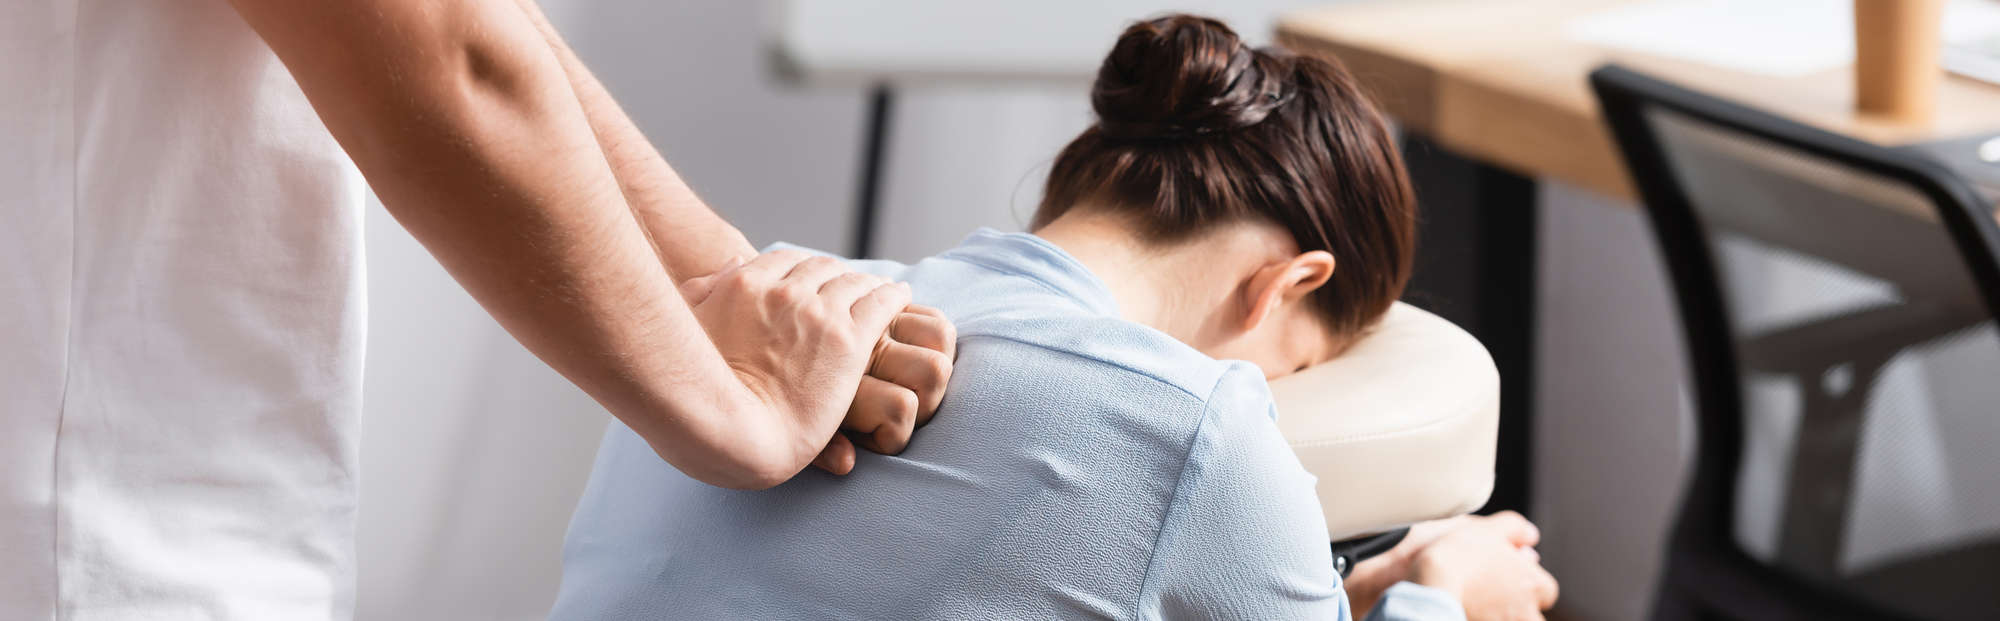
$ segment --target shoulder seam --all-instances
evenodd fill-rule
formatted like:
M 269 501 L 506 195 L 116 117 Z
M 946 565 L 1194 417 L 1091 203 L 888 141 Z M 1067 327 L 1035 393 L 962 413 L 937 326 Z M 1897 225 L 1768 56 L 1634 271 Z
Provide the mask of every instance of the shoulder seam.
M 1002 275 L 1023 279 L 1032 283 L 1048 292 L 1067 299 L 1073 299 L 1073 296 L 1055 285 L 1035 276 L 1017 271 L 1002 268 L 977 257 L 958 252 L 954 249 L 936 256 L 936 258 L 947 258 Z
M 1043 344 L 1002 335 L 985 333 L 961 334 L 959 336 L 961 341 L 969 339 L 990 339 L 1007 341 L 1077 358 L 1083 359 L 1119 368 L 1173 388 L 1190 397 L 1200 401 L 1204 404 L 1203 416 L 1206 416 L 1208 399 L 1193 392 L 1180 384 L 1161 377 L 1149 371 L 1139 369 L 1114 361 L 1077 352 L 1064 350 Z M 1233 372 L 1233 368 L 1226 368 L 1218 377 L 1216 386 L 1220 385 L 1222 378 Z M 1209 394 L 1213 395 L 1214 387 Z
M 1154 539 L 1148 550 L 1148 558 L 1133 610 L 1141 611 L 1151 584 L 1161 538 L 1167 530 L 1170 519 L 1178 508 L 1177 500 L 1186 482 L 1186 473 L 1191 457 L 1206 426 L 1214 407 L 1214 396 L 1228 376 L 1236 370 L 1232 368 L 1221 374 L 1210 391 L 1209 398 L 1204 399 L 1201 415 L 1186 442 L 1187 449 L 1182 458 L 1182 465 L 1177 474 L 1175 484 L 1167 500 L 1166 508 L 1161 515 Z

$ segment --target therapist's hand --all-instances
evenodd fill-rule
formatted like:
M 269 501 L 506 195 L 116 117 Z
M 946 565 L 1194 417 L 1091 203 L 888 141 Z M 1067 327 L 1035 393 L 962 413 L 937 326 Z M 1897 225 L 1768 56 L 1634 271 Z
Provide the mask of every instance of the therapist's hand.
M 955 357 L 956 334 L 954 325 L 937 309 L 913 304 L 900 313 L 878 343 L 867 376 L 863 377 L 842 428 L 855 436 L 835 435 L 813 464 L 837 476 L 851 472 L 855 461 L 855 442 L 877 453 L 895 455 L 905 450 L 915 429 L 930 421 L 941 403 Z
M 775 411 L 786 414 L 781 434 L 802 463 L 810 456 L 821 454 L 852 408 L 860 382 L 882 337 L 911 298 L 907 285 L 848 270 L 840 261 L 789 250 L 768 252 L 717 273 L 683 282 L 680 291 L 728 364 L 747 387 Z M 851 445 L 847 463 L 852 464 Z
M 952 323 L 936 308 L 909 304 L 891 322 L 889 327 L 876 341 L 866 375 L 862 377 L 840 428 L 855 435 L 861 446 L 882 454 L 898 454 L 906 447 L 915 428 L 926 424 L 940 406 L 955 356 L 956 331 Z M 840 434 L 832 434 L 812 465 L 841 476 L 851 472 L 856 458 L 855 440 Z M 701 305 L 721 278 L 735 270 L 736 261 L 719 273 L 687 280 L 680 287 L 690 305 Z

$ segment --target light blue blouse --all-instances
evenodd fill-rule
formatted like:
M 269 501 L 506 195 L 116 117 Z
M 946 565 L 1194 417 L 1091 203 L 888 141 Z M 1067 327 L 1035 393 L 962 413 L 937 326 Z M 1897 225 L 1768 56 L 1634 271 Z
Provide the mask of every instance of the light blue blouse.
M 942 409 L 900 457 L 862 452 L 851 476 L 836 477 L 811 469 L 775 489 L 753 492 L 719 489 L 689 479 L 658 458 L 645 442 L 621 424 L 611 425 L 568 532 L 562 586 L 551 619 L 1007 619 L 1092 618 L 1138 619 L 1349 619 L 1349 608 L 1332 563 L 1313 479 L 1300 465 L 1273 425 L 1274 407 L 1260 370 L 1248 363 L 1214 360 L 1150 327 L 1120 320 L 1108 288 L 1064 251 L 1032 235 L 979 231 L 952 250 L 912 265 L 859 260 L 854 267 L 911 283 L 918 302 L 938 307 L 956 322 L 961 336 L 954 374 Z M 1382 618 L 1463 619 L 1451 596 L 1414 584 L 1392 587 L 1373 616 Z

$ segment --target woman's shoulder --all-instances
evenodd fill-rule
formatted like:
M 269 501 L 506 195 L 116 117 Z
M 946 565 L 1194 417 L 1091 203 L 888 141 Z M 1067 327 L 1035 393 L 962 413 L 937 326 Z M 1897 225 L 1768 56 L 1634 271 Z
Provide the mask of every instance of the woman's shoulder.
M 1223 391 L 1233 394 L 1241 391 L 1240 381 L 1224 381 L 1244 363 L 1214 359 L 1154 328 L 1122 319 L 1052 307 L 1026 306 L 975 315 L 957 320 L 961 358 L 988 350 L 1034 350 L 1038 357 L 1071 359 L 1091 370 L 1091 374 L 1108 379 L 1123 377 L 1142 378 L 1171 388 L 1196 404 L 1205 404 Z

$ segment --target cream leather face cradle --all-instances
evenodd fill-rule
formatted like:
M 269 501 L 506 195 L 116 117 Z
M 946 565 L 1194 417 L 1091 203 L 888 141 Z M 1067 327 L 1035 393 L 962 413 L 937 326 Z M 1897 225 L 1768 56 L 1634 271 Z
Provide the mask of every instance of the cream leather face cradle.
M 1492 490 L 1498 416 L 1499 376 L 1489 355 L 1476 339 L 1448 321 L 1399 301 L 1372 332 L 1338 358 L 1270 383 L 1279 412 L 1278 425 L 1305 468 L 1318 478 L 1317 490 L 1332 541 L 1336 541 L 1423 521 L 1467 513 L 1483 504 Z

